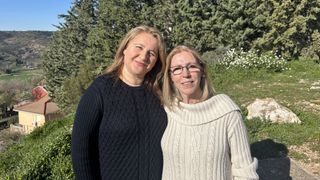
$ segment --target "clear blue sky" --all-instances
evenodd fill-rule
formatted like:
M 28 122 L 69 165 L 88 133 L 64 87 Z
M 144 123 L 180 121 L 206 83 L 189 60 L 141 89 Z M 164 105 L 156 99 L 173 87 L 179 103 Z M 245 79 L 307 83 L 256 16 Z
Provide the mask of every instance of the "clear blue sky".
M 73 0 L 0 0 L 0 31 L 9 30 L 24 31 L 29 30 L 52 31 L 58 30 L 52 25 L 59 25 L 59 22 L 63 22 L 63 19 L 57 17 L 60 14 L 66 14 L 72 5 Z

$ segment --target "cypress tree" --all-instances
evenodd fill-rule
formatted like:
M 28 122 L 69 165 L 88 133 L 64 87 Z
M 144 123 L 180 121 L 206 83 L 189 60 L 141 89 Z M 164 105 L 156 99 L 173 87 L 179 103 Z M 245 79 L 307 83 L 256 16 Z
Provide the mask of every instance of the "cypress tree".
M 270 12 L 270 15 L 266 17 L 265 23 L 267 27 L 268 31 L 264 33 L 262 37 L 257 39 L 254 43 L 254 47 L 265 51 L 268 50 L 273 50 L 278 54 L 288 58 L 298 58 L 301 54 L 302 50 L 312 45 L 312 41 L 311 36 L 316 30 L 319 30 L 319 19 L 320 3 L 319 1 L 311 0 L 294 1 L 288 0 L 283 1 L 275 0 L 269 0 L 269 5 L 267 10 Z
M 96 1 L 94 0 L 77 0 L 73 2 L 73 6 L 67 15 L 61 15 L 60 17 L 65 19 L 65 23 L 58 25 L 58 30 L 54 34 L 52 40 L 47 50 L 44 55 L 44 70 L 47 88 L 50 94 L 57 103 L 65 110 L 69 105 L 68 96 L 74 92 L 67 91 L 64 88 L 64 84 L 67 79 L 77 76 L 79 69 L 80 65 L 85 61 L 85 55 L 84 53 L 87 46 L 87 36 L 90 30 L 95 24 L 95 16 L 94 12 Z

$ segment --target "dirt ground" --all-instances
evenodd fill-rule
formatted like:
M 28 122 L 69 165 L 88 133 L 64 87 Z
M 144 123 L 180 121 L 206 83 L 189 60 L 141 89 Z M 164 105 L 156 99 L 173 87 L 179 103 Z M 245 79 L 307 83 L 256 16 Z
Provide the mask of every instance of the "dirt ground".
M 320 157 L 319 152 L 314 151 L 310 149 L 311 144 L 307 143 L 304 144 L 300 146 L 291 146 L 288 148 L 290 152 L 291 151 L 296 152 L 300 154 L 302 154 L 306 156 L 306 158 L 298 159 L 293 158 L 298 164 L 306 170 L 315 175 L 320 176 Z
M 318 176 L 320 176 L 320 155 L 319 151 L 313 151 L 310 147 L 313 145 L 309 143 L 306 143 L 300 146 L 293 146 L 289 147 L 289 150 L 292 151 L 302 154 L 306 156 L 306 158 L 300 159 L 294 159 L 301 166 L 310 172 Z M 317 99 L 313 100 L 309 101 L 311 102 L 305 101 L 295 103 L 300 106 L 303 110 L 315 113 L 315 114 L 319 114 L 319 118 L 320 116 L 320 99 Z
M 9 127 L 8 129 L 4 129 L 0 130 L 0 153 L 4 151 L 8 146 L 17 142 L 18 142 L 18 141 L 21 136 L 22 135 L 16 132 L 10 132 Z

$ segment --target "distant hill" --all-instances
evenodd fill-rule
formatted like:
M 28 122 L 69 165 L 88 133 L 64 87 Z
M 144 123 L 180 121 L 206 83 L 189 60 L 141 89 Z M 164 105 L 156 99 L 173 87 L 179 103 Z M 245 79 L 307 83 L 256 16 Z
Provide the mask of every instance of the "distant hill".
M 20 68 L 34 68 L 38 66 L 41 62 L 40 56 L 43 50 L 47 47 L 53 32 L 47 31 L 0 31 L 0 74 L 6 71 L 6 69 L 11 69 L 9 70 Z

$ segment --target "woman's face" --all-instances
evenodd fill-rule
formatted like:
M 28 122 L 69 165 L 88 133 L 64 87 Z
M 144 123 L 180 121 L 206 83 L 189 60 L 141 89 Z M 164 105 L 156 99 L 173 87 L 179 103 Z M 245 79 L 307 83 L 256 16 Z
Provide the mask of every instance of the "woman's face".
M 141 78 L 143 79 L 146 74 L 153 68 L 158 58 L 158 41 L 153 35 L 144 32 L 139 34 L 135 37 L 128 43 L 126 48 L 123 52 L 124 56 L 124 64 L 122 70 L 122 75 L 127 76 L 129 76 L 125 78 Z
M 180 93 L 182 97 L 184 102 L 188 102 L 190 99 L 197 100 L 201 98 L 202 92 L 200 85 L 202 73 L 201 67 L 195 58 L 192 54 L 192 53 L 186 51 L 182 51 L 172 57 L 170 68 L 171 74 L 170 72 L 171 79 L 174 85 L 178 90 Z

